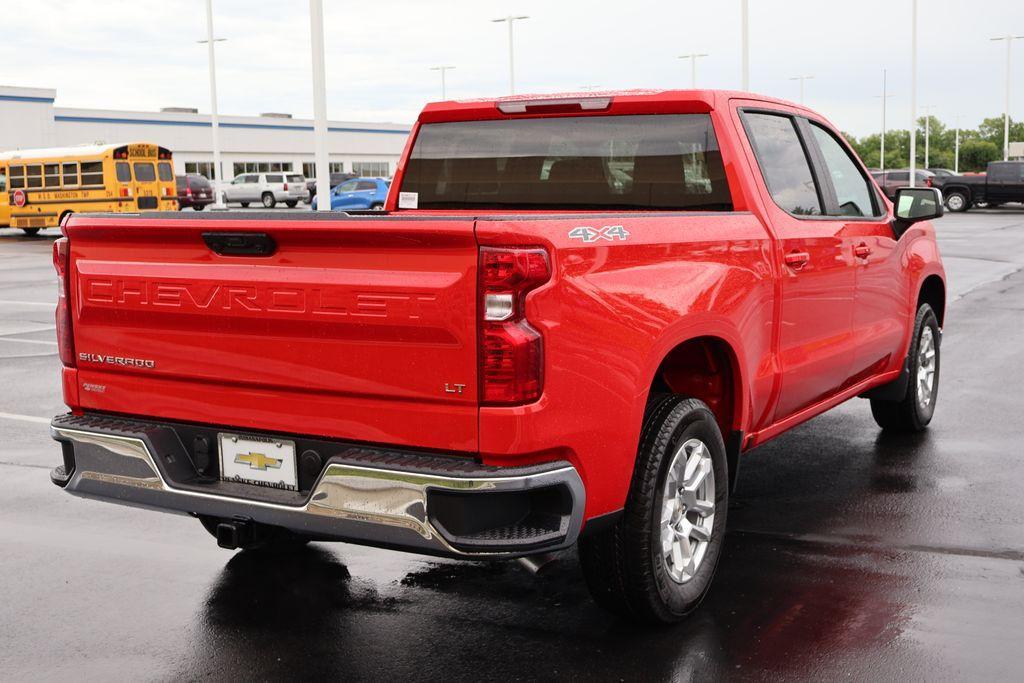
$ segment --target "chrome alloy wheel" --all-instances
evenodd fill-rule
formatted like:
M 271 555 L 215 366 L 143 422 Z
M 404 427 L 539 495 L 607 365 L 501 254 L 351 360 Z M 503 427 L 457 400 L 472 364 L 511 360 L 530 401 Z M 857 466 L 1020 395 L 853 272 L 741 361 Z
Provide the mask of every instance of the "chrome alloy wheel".
M 927 410 L 933 401 L 936 370 L 936 351 L 935 338 L 931 327 L 925 325 L 922 330 L 920 337 L 917 358 L 918 365 L 917 370 L 917 377 L 916 396 L 919 406 L 923 410 Z
M 670 464 L 663 487 L 660 542 L 661 554 L 668 574 L 676 583 L 684 583 L 693 578 L 705 556 L 712 535 L 715 513 L 715 480 L 712 458 L 707 446 L 699 439 L 693 438 L 688 440 L 677 449 Z
M 955 212 L 963 209 L 965 202 L 964 197 L 957 193 L 953 193 L 947 199 L 947 205 L 950 210 Z

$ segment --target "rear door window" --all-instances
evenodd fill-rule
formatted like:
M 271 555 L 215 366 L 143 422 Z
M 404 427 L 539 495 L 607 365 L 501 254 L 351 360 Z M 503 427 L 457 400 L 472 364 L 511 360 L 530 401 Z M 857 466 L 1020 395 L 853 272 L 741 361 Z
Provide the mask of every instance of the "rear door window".
M 797 132 L 793 119 L 789 115 L 752 112 L 743 113 L 743 119 L 765 182 L 772 197 L 779 207 L 793 215 L 821 215 L 823 211 L 820 196 L 813 176 L 808 158 Z
M 159 179 L 163 182 L 168 182 L 174 179 L 173 171 L 169 162 L 162 162 L 157 165 Z
M 60 167 L 59 163 L 44 164 L 44 186 L 47 188 L 60 188 Z
M 376 183 L 372 181 L 359 181 L 356 187 L 356 191 L 376 191 L 377 187 Z
M 133 166 L 135 178 L 137 182 L 152 182 L 156 180 L 156 176 L 153 164 L 148 162 L 135 162 Z
M 418 208 L 443 209 L 478 207 L 537 209 L 553 208 L 642 210 L 647 209 L 732 210 L 732 201 L 714 129 L 708 114 L 664 115 L 577 116 L 435 123 L 421 125 L 403 177 L 401 191 L 418 193 Z
M 274 184 L 279 184 L 284 182 L 282 175 L 266 175 L 267 183 Z

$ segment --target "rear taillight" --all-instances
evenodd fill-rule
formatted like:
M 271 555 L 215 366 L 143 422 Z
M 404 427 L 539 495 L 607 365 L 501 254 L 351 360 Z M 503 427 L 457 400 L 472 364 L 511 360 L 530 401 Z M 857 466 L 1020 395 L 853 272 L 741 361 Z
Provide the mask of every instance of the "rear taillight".
M 543 387 L 543 338 L 526 320 L 525 303 L 527 293 L 548 281 L 551 275 L 547 252 L 543 249 L 499 248 L 482 247 L 480 251 L 480 362 L 480 401 L 488 405 L 517 405 L 536 401 L 541 395 Z
M 926 178 L 926 186 L 928 187 L 932 187 L 933 182 L 933 178 L 929 176 L 929 177 Z
M 188 186 L 186 187 L 186 191 L 185 193 L 187 197 L 192 197 L 192 190 L 190 186 Z
M 120 189 L 120 196 L 124 198 L 129 198 L 133 196 L 132 188 L 123 186 Z
M 283 187 L 283 191 L 288 191 L 288 184 L 286 183 L 284 183 Z
M 67 367 L 76 367 L 75 359 L 71 317 L 69 302 L 69 241 L 67 237 L 61 237 L 53 243 L 53 262 L 58 278 L 58 293 L 55 320 L 60 361 Z

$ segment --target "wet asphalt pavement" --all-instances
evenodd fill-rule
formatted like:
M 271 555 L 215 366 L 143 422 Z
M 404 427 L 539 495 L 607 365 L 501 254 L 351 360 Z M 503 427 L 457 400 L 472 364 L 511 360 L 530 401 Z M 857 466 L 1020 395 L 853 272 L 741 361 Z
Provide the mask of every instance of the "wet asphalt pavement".
M 592 605 L 571 554 L 538 578 L 513 563 L 458 563 L 347 545 L 315 544 L 298 556 L 268 558 L 220 550 L 196 520 L 72 498 L 49 483 L 48 470 L 59 462 L 59 449 L 46 433 L 49 417 L 62 411 L 52 321 L 55 282 L 50 263 L 50 237 L 31 239 L 0 231 L 0 680 L 67 679 L 327 678 L 344 679 L 512 679 L 683 680 L 690 679 L 1021 680 L 1024 676 L 1024 420 L 1024 210 L 1016 208 L 947 216 L 936 223 L 950 281 L 938 408 L 931 429 L 916 437 L 882 437 L 864 400 L 853 400 L 745 456 L 721 566 L 708 599 L 694 617 L 676 628 L 646 631 L 615 620 Z

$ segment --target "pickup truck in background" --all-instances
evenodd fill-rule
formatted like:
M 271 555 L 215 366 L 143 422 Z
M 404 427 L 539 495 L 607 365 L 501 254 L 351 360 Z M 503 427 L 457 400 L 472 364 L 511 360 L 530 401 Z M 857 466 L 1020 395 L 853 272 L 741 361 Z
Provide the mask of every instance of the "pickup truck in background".
M 986 173 L 982 174 L 935 176 L 932 180 L 932 186 L 941 190 L 947 208 L 954 212 L 964 212 L 975 206 L 983 205 L 992 208 L 1011 202 L 1024 202 L 1024 161 L 993 161 L 988 164 Z
M 931 420 L 937 399 L 945 278 L 930 219 L 942 215 L 941 197 L 934 188 L 902 188 L 892 208 L 832 124 L 804 107 L 751 94 L 714 91 L 638 91 L 439 103 L 426 106 L 412 132 L 383 211 L 323 214 L 73 215 L 53 249 L 61 288 L 56 316 L 66 414 L 54 417 L 51 430 L 64 455 L 51 480 L 74 495 L 195 516 L 224 548 L 283 551 L 313 541 L 344 541 L 457 558 L 499 559 L 542 555 L 576 545 L 587 583 L 599 604 L 634 620 L 665 623 L 686 617 L 706 594 L 720 557 L 740 454 L 853 397 L 864 396 L 883 430 L 922 430 Z

